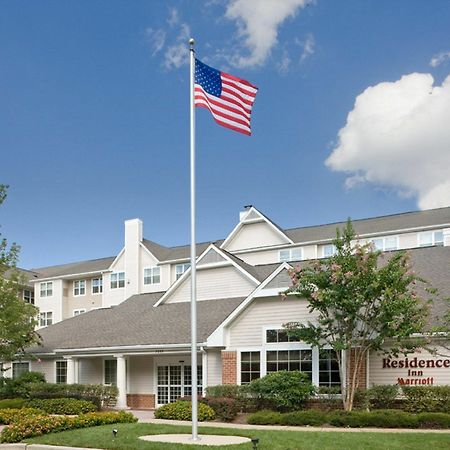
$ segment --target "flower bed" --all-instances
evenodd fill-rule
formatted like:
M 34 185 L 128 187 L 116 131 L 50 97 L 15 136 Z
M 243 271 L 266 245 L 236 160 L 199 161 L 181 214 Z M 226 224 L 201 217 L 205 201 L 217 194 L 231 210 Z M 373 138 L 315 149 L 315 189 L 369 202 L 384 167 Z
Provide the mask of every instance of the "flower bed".
M 74 417 L 63 416 L 35 415 L 31 415 L 27 417 L 16 418 L 11 424 L 1 432 L 0 437 L 1 442 L 13 443 L 22 441 L 24 439 L 49 433 L 79 428 L 83 428 L 101 425 L 117 423 L 130 423 L 138 421 L 132 414 L 121 411 L 122 412 L 110 412 L 106 413 L 96 412 L 84 414 Z

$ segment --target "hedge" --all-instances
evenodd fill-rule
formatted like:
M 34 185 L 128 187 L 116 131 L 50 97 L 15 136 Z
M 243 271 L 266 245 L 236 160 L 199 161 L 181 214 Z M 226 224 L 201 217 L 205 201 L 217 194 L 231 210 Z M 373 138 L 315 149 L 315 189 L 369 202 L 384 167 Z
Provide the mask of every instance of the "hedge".
M 34 399 L 27 402 L 27 407 L 36 408 L 42 410 L 49 414 L 76 415 L 84 413 L 93 412 L 97 411 L 98 409 L 96 405 L 90 401 L 86 400 L 80 400 L 72 398 L 56 398 L 54 399 Z
M 403 394 L 405 398 L 404 403 L 404 409 L 410 412 L 437 412 L 450 413 L 450 386 L 402 386 Z
M 8 425 L 15 422 L 20 421 L 24 419 L 38 415 L 48 415 L 44 411 L 34 408 L 27 408 L 15 409 L 4 409 L 0 410 L 0 424 Z
M 98 409 L 105 406 L 114 406 L 116 403 L 118 392 L 118 388 L 115 386 L 93 385 L 75 384 L 64 384 L 42 383 L 34 383 L 30 386 L 29 393 L 29 398 L 47 399 L 52 398 L 73 398 L 77 399 L 88 400 L 94 403 Z
M 341 411 L 330 412 L 312 411 L 301 411 L 283 414 L 269 410 L 256 412 L 248 417 L 248 423 L 253 424 L 262 425 L 319 426 L 327 424 L 337 427 L 347 427 L 356 428 L 365 427 L 388 428 L 427 428 L 446 429 L 450 428 L 450 414 L 442 413 L 426 413 L 416 414 L 395 410 L 377 410 L 372 412 L 354 411 L 349 412 Z
M 25 404 L 27 402 L 26 399 L 20 398 L 11 398 L 13 399 L 8 399 L 0 400 L 0 410 L 3 409 L 13 409 L 22 408 Z
M 192 420 L 191 409 L 193 404 L 189 401 L 178 401 L 176 402 L 167 404 L 162 406 L 155 411 L 155 418 L 159 419 L 180 420 Z M 199 402 L 198 405 L 198 421 L 207 421 L 215 419 L 215 413 L 213 409 L 207 405 Z
M 138 421 L 132 414 L 121 411 L 122 412 L 116 412 L 100 413 L 98 412 L 83 414 L 76 417 L 38 415 L 29 417 L 16 421 L 8 427 L 3 430 L 0 435 L 0 441 L 10 443 L 20 442 L 24 439 L 49 433 L 78 428 L 83 428 L 101 425 L 117 423 L 130 423 Z

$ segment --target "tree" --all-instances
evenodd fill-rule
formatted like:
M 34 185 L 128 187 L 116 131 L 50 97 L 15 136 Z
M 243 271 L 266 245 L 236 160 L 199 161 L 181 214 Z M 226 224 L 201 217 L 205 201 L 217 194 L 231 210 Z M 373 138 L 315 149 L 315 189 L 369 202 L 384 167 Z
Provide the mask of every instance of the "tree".
M 417 334 L 422 334 L 427 321 L 428 311 L 428 302 L 420 298 L 416 291 L 418 284 L 427 284 L 411 270 L 408 254 L 404 252 L 385 254 L 375 251 L 372 244 L 361 244 L 355 237 L 350 219 L 341 233 L 338 229 L 334 244 L 337 250 L 332 257 L 319 261 L 315 261 L 303 268 L 297 267 L 290 271 L 292 285 L 287 292 L 307 301 L 309 311 L 314 319 L 306 324 L 296 322 L 285 324 L 288 334 L 319 348 L 330 347 L 335 351 L 340 373 L 344 410 L 352 410 L 354 397 L 358 384 L 358 374 L 369 351 L 376 351 L 391 355 L 410 352 L 421 345 L 422 341 L 413 337 Z
M 30 304 L 24 302 L 19 295 L 24 285 L 24 281 L 16 267 L 19 250 L 19 248 L 15 243 L 9 246 L 7 241 L 0 233 L 0 361 L 10 361 L 16 359 L 17 355 L 21 356 L 25 354 L 25 349 L 31 345 L 39 343 L 40 339 L 35 330 L 37 323 L 37 308 Z M 0 205 L 5 201 L 7 192 L 7 186 L 0 184 Z

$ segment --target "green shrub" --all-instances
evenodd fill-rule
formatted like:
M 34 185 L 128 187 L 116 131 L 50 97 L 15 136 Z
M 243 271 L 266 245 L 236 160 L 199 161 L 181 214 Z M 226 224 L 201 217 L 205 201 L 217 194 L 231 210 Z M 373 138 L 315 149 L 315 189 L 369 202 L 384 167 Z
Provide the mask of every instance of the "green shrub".
M 283 415 L 279 412 L 268 410 L 264 410 L 253 413 L 247 419 L 247 423 L 254 425 L 280 425 L 282 420 Z
M 362 410 L 367 410 L 369 407 L 369 399 L 368 392 L 366 389 L 362 389 L 358 388 L 355 392 L 353 404 L 353 408 L 355 409 Z
M 419 413 L 422 412 L 439 412 L 450 413 L 450 386 L 402 386 L 402 390 L 405 397 L 404 407 L 407 411 Z
M 353 427 L 351 428 L 366 427 L 395 428 L 416 428 L 418 425 L 418 420 L 415 415 L 400 411 L 394 410 L 378 410 L 373 412 L 357 411 L 346 412 L 342 411 L 332 413 L 330 416 L 329 423 L 334 426 L 341 427 Z
M 304 425 L 313 426 L 319 426 L 327 423 L 328 419 L 328 415 L 324 412 L 316 410 L 310 410 L 306 411 L 298 411 L 285 414 L 282 415 L 281 423 L 282 425 L 297 426 L 306 426 Z
M 43 399 L 54 398 L 72 398 L 86 400 L 90 401 L 96 405 L 98 409 L 107 406 L 114 406 L 116 403 L 118 392 L 118 388 L 115 386 L 93 385 L 73 384 L 55 384 L 48 383 L 44 384 L 31 384 L 30 389 L 29 398 L 37 398 Z
M 44 411 L 34 408 L 21 408 L 19 409 L 4 409 L 0 410 L 0 424 L 4 424 L 7 425 L 12 423 L 18 421 L 34 416 L 39 415 L 48 415 Z
M 138 421 L 132 414 L 121 411 L 122 412 L 96 413 L 87 413 L 76 417 L 60 416 L 50 416 L 40 415 L 28 417 L 15 422 L 11 425 L 3 430 L 0 435 L 0 441 L 11 443 L 18 442 L 30 437 L 77 428 L 81 428 L 116 423 L 130 423 Z
M 19 398 L 16 398 L 12 399 L 8 399 L 0 400 L 0 409 L 11 409 L 11 408 L 15 409 L 20 408 L 24 406 L 26 402 L 26 399 Z
M 72 398 L 57 398 L 55 399 L 35 399 L 28 401 L 27 406 L 33 408 L 38 408 L 50 414 L 61 414 L 74 415 L 97 411 L 98 409 L 91 401 L 85 400 L 80 400 Z
M 155 411 L 155 418 L 159 419 L 180 420 L 192 420 L 191 412 L 192 404 L 190 401 L 178 401 L 176 402 L 167 404 L 162 406 Z M 209 406 L 202 403 L 198 403 L 198 421 L 206 421 L 213 420 L 215 416 L 214 410 Z
M 308 375 L 304 373 L 296 371 L 277 371 L 269 374 L 262 378 L 254 380 L 248 386 L 249 392 L 263 404 L 267 403 L 272 404 L 275 408 L 283 410 L 297 410 L 302 408 L 305 402 L 309 399 L 311 395 L 315 393 L 315 388 L 309 379 Z
M 233 398 L 237 399 L 242 397 L 243 386 L 235 385 L 224 385 L 208 386 L 206 389 L 206 396 L 208 397 Z
M 370 404 L 371 407 L 375 409 L 387 409 L 392 408 L 399 393 L 398 385 L 376 385 L 367 390 L 367 392 Z
M 450 428 L 450 414 L 444 413 L 434 412 L 436 413 L 430 412 L 424 412 L 426 413 L 421 413 L 417 415 L 418 420 L 420 428 L 438 428 L 436 429 Z
M 338 386 L 331 386 L 333 387 L 325 386 L 320 386 L 318 389 L 319 398 L 321 403 L 327 411 L 331 410 L 342 409 L 341 388 Z
M 15 398 L 19 397 L 24 398 L 29 398 L 31 386 L 37 384 L 41 385 L 45 385 L 45 377 L 42 373 L 38 372 L 27 372 L 14 379 L 4 379 L 2 385 L 0 392 L 0 396 L 3 398 Z
M 228 422 L 232 421 L 237 415 L 240 410 L 240 402 L 236 398 L 218 397 L 206 397 L 201 400 L 201 402 L 211 407 L 214 411 L 217 418 L 223 421 Z

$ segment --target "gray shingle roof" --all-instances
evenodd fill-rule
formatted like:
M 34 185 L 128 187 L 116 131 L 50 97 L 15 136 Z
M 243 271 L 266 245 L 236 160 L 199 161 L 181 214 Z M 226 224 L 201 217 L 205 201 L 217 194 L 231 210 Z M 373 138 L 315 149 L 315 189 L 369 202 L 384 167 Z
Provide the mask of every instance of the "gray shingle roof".
M 95 347 L 112 347 L 138 345 L 186 344 L 190 342 L 190 302 L 164 304 L 154 308 L 153 304 L 164 294 L 159 293 L 136 295 L 119 305 L 112 308 L 94 310 L 57 323 L 39 331 L 43 341 L 43 346 L 33 349 L 33 353 L 45 353 L 52 352 L 55 348 L 62 349 L 90 348 Z M 198 322 L 198 342 L 204 342 L 207 338 L 245 298 L 230 298 L 204 301 L 197 302 Z
M 98 259 L 71 263 L 61 265 L 32 269 L 33 272 L 37 273 L 39 278 L 48 278 L 68 275 L 80 273 L 99 272 L 108 269 L 116 257 L 107 257 Z
M 383 233 L 395 230 L 413 228 L 417 228 L 450 223 L 450 207 L 437 209 L 404 213 L 400 214 L 371 218 L 366 219 L 352 220 L 353 227 L 358 235 L 370 233 Z M 336 227 L 341 229 L 347 223 L 345 221 L 330 224 L 289 229 L 284 230 L 286 234 L 295 242 L 303 242 L 318 241 L 335 238 L 336 234 Z

